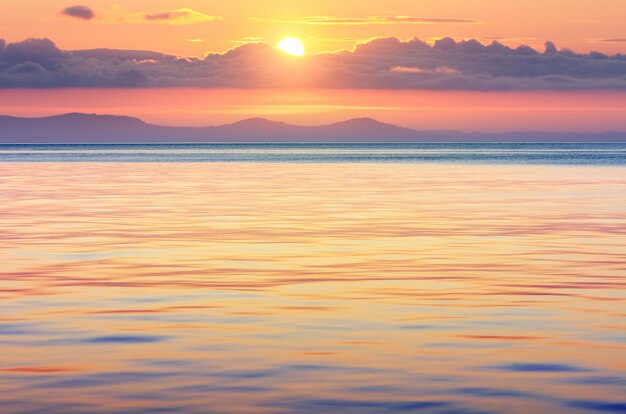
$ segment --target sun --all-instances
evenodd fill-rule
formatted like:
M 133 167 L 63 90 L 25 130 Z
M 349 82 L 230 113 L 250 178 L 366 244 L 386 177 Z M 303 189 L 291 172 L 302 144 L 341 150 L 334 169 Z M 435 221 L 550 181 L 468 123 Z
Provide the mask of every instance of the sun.
M 305 52 L 305 48 L 302 42 L 295 38 L 285 38 L 278 43 L 277 47 L 284 52 L 291 55 L 296 56 L 303 56 Z

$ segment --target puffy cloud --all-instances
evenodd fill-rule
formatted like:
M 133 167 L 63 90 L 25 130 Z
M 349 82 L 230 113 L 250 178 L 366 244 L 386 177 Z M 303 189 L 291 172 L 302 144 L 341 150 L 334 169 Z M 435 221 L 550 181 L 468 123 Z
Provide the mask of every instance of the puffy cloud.
M 601 53 L 578 54 L 568 50 L 560 50 L 549 41 L 542 53 L 525 45 L 513 48 L 495 41 L 485 45 L 476 40 L 455 41 L 449 38 L 441 39 L 431 45 L 418 39 L 403 41 L 396 38 L 378 38 L 358 45 L 353 49 L 294 58 L 265 43 L 247 43 L 223 53 L 211 53 L 202 58 L 185 58 L 156 52 L 103 49 L 76 51 L 62 51 L 48 39 L 34 39 L 7 44 L 0 40 L 0 87 L 7 88 L 23 87 L 40 88 L 69 87 L 232 87 L 252 88 L 273 87 L 368 88 L 458 90 L 626 90 L 626 55 L 609 56 Z
M 50 71 L 58 69 L 62 62 L 67 58 L 71 57 L 71 54 L 58 49 L 54 43 L 47 39 L 29 39 L 22 42 L 12 43 L 7 44 L 0 52 L 0 67 L 7 66 L 17 65 L 25 63 L 35 63 Z
M 84 20 L 90 20 L 94 18 L 95 14 L 93 10 L 87 6 L 79 5 L 67 7 L 60 12 L 64 15 Z
M 556 45 L 552 42 L 549 41 L 545 43 L 545 54 L 557 54 L 558 52 Z

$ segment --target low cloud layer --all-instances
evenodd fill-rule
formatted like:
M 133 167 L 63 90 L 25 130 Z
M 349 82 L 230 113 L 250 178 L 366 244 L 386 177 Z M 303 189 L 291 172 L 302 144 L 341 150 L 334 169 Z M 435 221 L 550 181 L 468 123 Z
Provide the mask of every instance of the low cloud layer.
M 94 11 L 90 8 L 86 6 L 80 5 L 67 7 L 61 11 L 62 14 L 67 16 L 84 20 L 89 20 L 94 19 L 95 15 Z
M 404 41 L 394 38 L 379 38 L 357 45 L 353 50 L 313 55 L 297 58 L 288 56 L 265 43 L 251 43 L 242 45 L 222 54 L 209 54 L 202 58 L 186 58 L 154 52 L 101 49 L 82 51 L 63 51 L 48 39 L 34 39 L 8 44 L 0 40 L 0 88 L 121 87 L 135 88 L 158 87 L 208 87 L 272 88 L 291 87 L 411 89 L 460 90 L 626 90 L 626 55 L 608 56 L 600 53 L 578 54 L 568 50 L 560 50 L 549 41 L 542 53 L 527 46 L 511 48 L 497 42 L 485 45 L 475 40 L 458 41 L 448 38 L 442 39 L 431 45 L 417 39 Z

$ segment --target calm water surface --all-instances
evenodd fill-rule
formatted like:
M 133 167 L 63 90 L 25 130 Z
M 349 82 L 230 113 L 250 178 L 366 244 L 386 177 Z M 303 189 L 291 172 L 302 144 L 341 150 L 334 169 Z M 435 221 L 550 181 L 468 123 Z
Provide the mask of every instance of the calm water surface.
M 48 163 L 0 162 L 0 413 L 397 413 L 626 413 L 626 168 L 622 166 L 492 165 L 401 163 Z
M 541 143 L 432 143 L 400 144 L 386 143 L 382 144 L 77 144 L 0 144 L 0 162 L 212 162 L 237 162 L 356 163 L 456 163 L 499 164 L 598 165 L 626 165 L 626 143 L 573 143 L 569 144 Z

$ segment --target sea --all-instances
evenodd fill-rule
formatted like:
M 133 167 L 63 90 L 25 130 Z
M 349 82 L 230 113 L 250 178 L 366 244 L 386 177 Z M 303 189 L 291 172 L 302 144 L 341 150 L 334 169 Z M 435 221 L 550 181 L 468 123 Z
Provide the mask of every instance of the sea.
M 0 412 L 4 414 L 293 413 L 433 413 L 437 414 L 540 413 L 626 413 L 626 144 L 334 144 L 8 145 L 0 145 Z
M 406 144 L 380 143 L 364 144 L 302 144 L 0 144 L 0 162 L 188 162 L 252 162 L 365 163 L 370 162 L 383 163 L 475 163 L 605 165 L 624 165 L 626 161 L 626 143 L 428 143 Z

